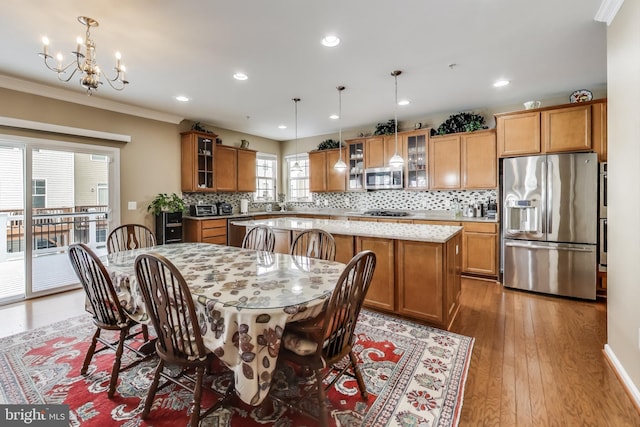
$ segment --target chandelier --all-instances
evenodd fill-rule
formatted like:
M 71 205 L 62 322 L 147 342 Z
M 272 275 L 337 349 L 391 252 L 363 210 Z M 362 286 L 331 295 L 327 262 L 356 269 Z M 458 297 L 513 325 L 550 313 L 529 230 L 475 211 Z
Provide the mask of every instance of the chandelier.
M 126 67 L 121 63 L 121 56 L 120 52 L 116 52 L 115 75 L 112 79 L 104 73 L 96 63 L 95 48 L 95 44 L 91 38 L 90 33 L 91 27 L 98 27 L 99 23 L 94 19 L 84 16 L 80 16 L 77 21 L 86 26 L 86 36 L 84 40 L 78 36 L 76 50 L 71 53 L 76 57 L 69 64 L 63 65 L 63 57 L 61 53 L 56 53 L 57 64 L 51 65 L 54 61 L 53 56 L 48 54 L 48 49 L 49 41 L 47 37 L 43 37 L 43 52 L 39 54 L 44 60 L 44 63 L 48 69 L 56 72 L 59 80 L 65 82 L 69 82 L 78 71 L 81 73 L 80 84 L 87 89 L 87 94 L 91 95 L 93 90 L 97 90 L 101 82 L 100 78 L 102 73 L 105 79 L 113 89 L 120 91 L 129 83 L 125 78 Z M 73 67 L 73 71 L 66 75 L 67 71 Z M 81 51 L 84 47 L 84 53 Z

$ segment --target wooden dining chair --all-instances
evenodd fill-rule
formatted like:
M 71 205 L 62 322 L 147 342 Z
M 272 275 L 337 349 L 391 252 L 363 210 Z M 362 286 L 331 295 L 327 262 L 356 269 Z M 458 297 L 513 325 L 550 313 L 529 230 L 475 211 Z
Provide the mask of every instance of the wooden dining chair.
M 367 291 L 371 282 L 376 263 L 376 255 L 368 250 L 359 253 L 352 258 L 339 278 L 325 311 L 319 316 L 307 321 L 288 323 L 285 329 L 278 359 L 288 361 L 314 371 L 319 414 L 308 414 L 318 419 L 323 427 L 329 426 L 329 416 L 326 404 L 326 390 L 330 387 L 344 374 L 355 378 L 362 398 L 366 400 L 368 395 L 362 375 L 357 367 L 357 360 L 352 350 L 355 326 Z M 322 382 L 334 371 L 335 374 L 326 388 Z M 287 405 L 301 411 L 298 405 L 283 401 Z M 305 393 L 297 402 L 302 402 L 307 397 Z M 347 356 L 349 361 L 338 364 Z M 272 395 L 275 399 L 280 400 L 277 396 Z
M 335 260 L 336 250 L 335 240 L 331 234 L 321 229 L 308 229 L 301 232 L 294 238 L 289 251 L 290 255 L 307 257 L 333 261 Z
M 271 228 L 271 227 L 264 225 L 259 225 L 250 229 L 245 236 L 242 243 L 242 248 L 249 249 L 273 252 L 275 245 L 275 234 Z
M 154 234 L 150 229 L 143 225 L 139 224 L 124 224 L 112 230 L 109 234 L 107 240 L 107 247 L 108 253 L 123 251 L 145 247 L 156 246 L 156 239 Z
M 156 350 L 160 360 L 155 371 L 153 381 L 147 395 L 141 416 L 144 420 L 149 414 L 157 391 L 173 383 L 193 393 L 189 426 L 197 427 L 202 419 L 231 400 L 234 382 L 230 380 L 230 385 L 225 394 L 216 392 L 221 398 L 211 407 L 203 411 L 201 405 L 204 373 L 212 361 L 213 354 L 205 348 L 192 296 L 183 276 L 172 263 L 161 255 L 149 253 L 138 256 L 135 261 L 135 271 L 147 312 L 158 335 Z M 165 363 L 183 368 L 179 374 L 165 372 Z M 188 371 L 195 369 L 195 378 L 189 375 Z M 160 378 L 167 380 L 159 386 Z
M 115 351 L 115 357 L 112 369 L 108 392 L 109 399 L 114 395 L 120 371 L 132 367 L 151 355 L 143 353 L 129 344 L 131 339 L 141 334 L 145 342 L 149 342 L 148 328 L 143 324 L 137 332 L 130 331 L 137 324 L 127 316 L 119 300 L 111 279 L 105 267 L 95 253 L 86 245 L 82 243 L 70 244 L 68 251 L 70 261 L 77 276 L 85 291 L 88 308 L 92 316 L 96 329 L 81 369 L 81 374 L 85 375 L 94 355 L 109 349 Z M 119 336 L 117 341 L 108 340 L 100 336 L 102 330 L 119 331 Z M 125 348 L 131 352 L 134 360 L 126 366 L 122 368 L 122 358 Z M 96 350 L 98 342 L 102 346 Z

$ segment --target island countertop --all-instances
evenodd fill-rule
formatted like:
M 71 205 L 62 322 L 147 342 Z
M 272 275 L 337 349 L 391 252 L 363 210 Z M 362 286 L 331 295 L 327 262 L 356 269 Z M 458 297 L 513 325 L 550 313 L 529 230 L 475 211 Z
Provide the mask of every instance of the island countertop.
M 460 226 L 431 225 L 398 223 L 320 219 L 289 217 L 282 217 L 260 220 L 230 220 L 231 225 L 244 226 L 251 228 L 260 225 L 266 225 L 274 229 L 289 230 L 303 230 L 313 228 L 321 229 L 332 234 L 341 235 L 361 236 L 379 238 L 437 243 L 445 243 L 464 229 Z

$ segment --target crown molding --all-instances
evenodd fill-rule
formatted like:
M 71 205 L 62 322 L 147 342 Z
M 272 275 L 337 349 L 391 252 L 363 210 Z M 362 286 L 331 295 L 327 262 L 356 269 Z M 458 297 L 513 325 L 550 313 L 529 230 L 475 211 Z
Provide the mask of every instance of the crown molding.
M 184 118 L 173 114 L 164 113 L 97 97 L 88 97 L 86 94 L 59 88 L 49 86 L 4 75 L 0 75 L 0 87 L 45 97 L 106 110 L 139 117 L 175 124 L 179 124 Z
M 610 25 L 625 0 L 602 0 L 602 2 L 599 9 L 596 13 L 594 20 L 601 22 L 606 22 L 607 25 Z

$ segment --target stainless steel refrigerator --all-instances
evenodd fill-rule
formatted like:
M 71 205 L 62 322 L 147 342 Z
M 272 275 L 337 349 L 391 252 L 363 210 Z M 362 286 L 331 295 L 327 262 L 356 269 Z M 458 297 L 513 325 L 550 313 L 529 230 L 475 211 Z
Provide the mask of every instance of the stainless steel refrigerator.
M 503 211 L 502 248 L 503 282 L 504 286 L 544 293 L 588 299 L 596 299 L 597 237 L 598 211 L 598 162 L 596 153 L 567 153 L 511 158 L 504 158 L 501 194 Z

